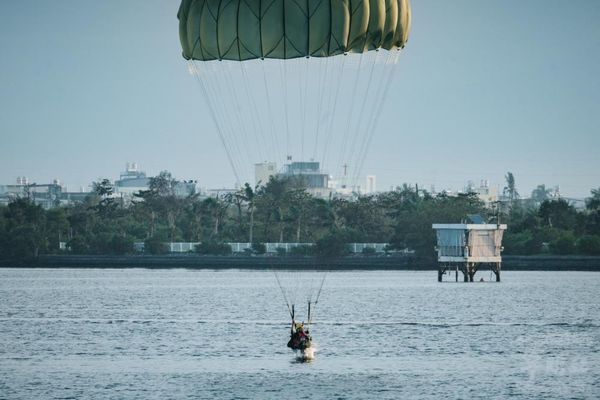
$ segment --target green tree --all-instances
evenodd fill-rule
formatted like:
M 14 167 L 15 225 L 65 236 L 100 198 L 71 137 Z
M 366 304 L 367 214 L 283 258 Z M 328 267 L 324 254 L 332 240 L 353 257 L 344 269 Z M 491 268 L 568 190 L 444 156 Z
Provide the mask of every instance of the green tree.
M 594 235 L 582 235 L 577 241 L 576 246 L 579 253 L 586 255 L 593 255 L 595 256 L 600 255 L 600 236 Z
M 300 189 L 296 189 L 290 192 L 287 199 L 289 206 L 289 216 L 291 221 L 295 228 L 295 243 L 301 242 L 303 229 L 306 225 L 305 224 L 307 214 L 309 211 L 312 204 L 311 201 L 312 196 L 302 188 Z
M 67 216 L 66 209 L 62 207 L 59 207 L 46 211 L 46 231 L 48 242 L 48 249 L 54 252 L 58 251 L 60 242 L 67 241 L 69 232 L 69 222 Z
M 196 194 L 189 197 L 184 211 L 185 217 L 184 223 L 187 224 L 189 232 L 189 240 L 193 242 L 198 242 L 202 241 L 204 224 L 203 223 L 203 219 L 205 216 L 205 210 L 204 203 L 200 200 L 198 195 Z
M 575 237 L 572 232 L 568 231 L 562 231 L 555 240 L 550 242 L 550 250 L 553 254 L 564 255 L 571 255 L 576 253 L 576 247 L 575 243 L 576 241 Z
M 90 246 L 85 237 L 81 235 L 74 237 L 67 242 L 67 246 L 72 254 L 76 254 L 80 255 L 85 254 L 90 254 Z
M 559 199 L 557 200 L 546 200 L 541 204 L 538 212 L 543 225 L 545 225 L 559 229 L 568 230 L 573 230 L 577 228 L 578 222 L 578 217 L 577 210 L 564 199 Z
M 416 195 L 416 189 L 404 188 L 402 195 L 403 201 L 399 203 L 394 213 L 397 221 L 394 234 L 390 242 L 395 249 L 414 249 L 418 256 L 428 259 L 433 259 L 435 255 L 434 250 L 436 240 L 435 233 L 431 228 L 433 223 L 453 223 L 460 222 L 469 214 L 485 214 L 486 210 L 482 201 L 473 193 L 461 194 L 457 196 L 449 196 L 442 194 L 432 198 L 426 191 L 421 195 Z
M 229 244 L 217 241 L 210 240 L 201 243 L 197 245 L 196 250 L 199 254 L 208 255 L 228 255 L 232 253 L 231 247 Z
M 207 213 L 213 221 L 212 225 L 213 227 L 210 237 L 213 241 L 218 239 L 220 234 L 220 229 L 224 222 L 225 216 L 230 205 L 231 204 L 223 200 L 218 197 L 209 197 L 203 201 L 203 206 Z
M 532 192 L 531 195 L 531 199 L 537 203 L 541 203 L 549 199 L 549 195 L 551 191 L 551 190 L 546 188 L 545 184 L 540 184 L 542 185 L 538 185 Z
M 516 188 L 516 185 L 514 176 L 512 172 L 507 172 L 506 177 L 505 175 L 506 185 L 503 190 L 503 194 L 509 198 L 509 201 L 511 205 L 512 206 L 515 200 L 519 199 L 519 194 Z
M 504 253 L 508 255 L 531 255 L 540 254 L 542 251 L 542 241 L 540 236 L 528 230 L 514 233 L 514 232 L 510 230 L 505 233 L 503 241 L 503 245 L 505 249 Z
M 348 244 L 354 240 L 354 234 L 346 230 L 332 230 L 315 242 L 315 250 L 316 254 L 321 257 L 338 257 L 346 255 L 349 253 Z
M 45 210 L 28 198 L 19 198 L 9 204 L 4 212 L 5 224 L 5 241 L 4 250 L 5 256 L 21 258 L 36 257 L 47 248 L 48 242 L 46 232 L 46 219 Z
M 160 255 L 168 253 L 169 250 L 165 242 L 164 238 L 159 235 L 155 235 L 146 239 L 144 242 L 144 252 L 153 255 Z
M 0 205 L 0 259 L 9 257 L 8 250 L 9 252 L 8 245 L 7 222 L 5 218 L 6 207 Z
M 238 193 L 239 198 L 247 204 L 247 208 L 249 217 L 249 222 L 248 243 L 254 243 L 254 226 L 255 222 L 254 220 L 256 204 L 255 203 L 256 197 L 260 187 L 260 181 L 256 186 L 252 187 L 247 183 L 240 190 Z
M 585 229 L 587 233 L 600 236 L 600 188 L 596 189 L 592 189 L 590 198 L 586 199 L 586 208 L 587 214 L 585 220 Z
M 586 208 L 590 211 L 596 211 L 600 210 L 600 188 L 597 189 L 592 189 L 591 191 L 591 195 L 592 196 L 587 199 L 586 200 Z
M 112 217 L 115 213 L 117 209 L 118 205 L 116 199 L 113 197 L 114 193 L 114 187 L 108 179 L 103 179 L 99 182 L 93 182 L 93 193 L 99 198 L 98 203 L 94 206 L 94 210 L 98 212 L 99 216 L 102 218 L 107 218 Z
M 269 181 L 265 186 L 261 187 L 257 201 L 257 205 L 260 209 L 263 227 L 263 237 L 264 241 L 279 242 L 283 242 L 286 220 L 287 211 L 289 206 L 289 197 L 288 193 L 290 189 L 289 185 L 290 183 L 288 179 L 272 176 Z M 276 236 L 270 236 L 270 232 L 275 228 Z
M 179 182 L 173 178 L 170 172 L 163 171 L 157 176 L 149 179 L 149 190 L 137 192 L 136 197 L 142 201 L 138 201 L 139 207 L 146 216 L 149 228 L 147 236 L 152 237 L 156 234 L 157 228 L 161 224 L 167 227 L 169 234 L 169 239 L 174 242 L 177 232 L 177 219 L 183 213 L 186 203 L 176 196 L 176 189 Z
M 110 254 L 123 255 L 130 254 L 134 252 L 134 241 L 133 237 L 126 235 L 113 235 L 110 241 Z

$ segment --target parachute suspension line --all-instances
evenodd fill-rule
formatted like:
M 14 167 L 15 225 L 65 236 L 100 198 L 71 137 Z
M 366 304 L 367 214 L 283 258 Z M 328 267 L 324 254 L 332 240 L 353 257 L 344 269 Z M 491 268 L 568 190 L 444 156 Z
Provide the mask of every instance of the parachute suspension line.
M 386 67 L 391 55 L 395 53 L 390 51 L 384 61 L 377 74 L 379 77 L 374 93 L 369 103 L 369 111 L 363 114 L 368 117 L 366 118 L 364 127 L 362 118 L 357 129 L 360 129 L 363 134 L 355 136 L 358 140 L 355 147 L 354 146 L 355 155 L 352 156 L 355 162 L 351 176 L 354 183 L 356 186 L 361 172 L 360 163 L 363 154 L 366 154 L 367 149 L 365 148 L 367 140 L 366 139 L 369 135 L 375 133 L 370 131 L 370 122 L 375 114 L 376 114 L 379 107 L 383 105 L 382 100 L 382 96 L 387 80 L 385 77 L 388 71 Z M 382 52 L 378 51 L 377 57 Z
M 348 151 L 346 162 L 354 163 L 356 165 L 353 167 L 355 170 L 358 159 L 355 155 L 356 149 L 361 131 L 361 127 L 365 112 L 365 107 L 369 98 L 369 94 L 371 90 L 371 84 L 374 74 L 374 72 L 380 52 L 377 50 L 372 64 L 370 70 L 369 76 L 367 82 L 366 92 L 364 92 L 362 103 L 360 109 L 358 116 L 358 120 L 354 127 L 354 133 L 350 134 L 351 142 Z M 356 186 L 357 182 L 351 175 L 351 179 L 350 183 L 352 186 Z
M 296 283 L 295 288 L 292 293 L 292 304 L 296 304 L 299 300 L 298 297 L 304 290 L 305 289 L 303 284 L 302 275 L 300 271 L 297 271 L 293 273 L 295 277 L 294 280 Z
M 362 165 L 367 155 L 370 141 L 375 134 L 375 126 L 373 126 L 371 121 L 373 120 L 375 115 L 379 112 L 379 108 L 383 106 L 383 102 L 385 98 L 385 89 L 388 84 L 389 72 L 388 63 L 389 65 L 389 60 L 393 58 L 394 52 L 390 50 L 381 69 L 379 82 L 372 102 L 370 112 L 366 113 L 369 117 L 364 128 L 365 133 L 362 138 L 361 143 L 357 148 L 356 166 L 354 166 L 352 175 L 354 181 L 358 181 L 360 175 L 362 171 Z
M 393 72 L 398 59 L 400 55 L 401 49 L 398 49 L 396 54 L 391 57 L 392 63 L 389 67 L 386 83 L 383 94 L 380 99 L 378 107 L 374 116 L 370 124 L 370 133 L 367 138 L 367 142 L 360 161 L 359 166 L 359 171 L 362 170 L 363 166 L 366 156 L 367 151 L 369 147 L 373 137 L 373 133 L 376 127 L 382 112 L 384 102 L 390 87 L 392 85 L 395 75 Z
M 213 76 L 208 85 L 213 87 L 213 97 L 217 103 L 221 106 L 223 120 L 225 125 L 229 127 L 229 131 L 231 145 L 234 150 L 234 159 L 237 163 L 241 180 L 245 180 L 245 159 L 243 150 L 243 146 L 239 137 L 244 137 L 239 116 L 236 112 L 235 119 L 230 116 L 228 99 L 224 94 L 232 95 L 232 91 L 229 86 L 230 82 L 230 78 L 226 75 L 228 71 L 226 65 L 222 67 L 222 61 L 216 61 L 211 65 L 216 66 Z M 240 181 L 239 184 L 243 183 Z
M 302 80 L 299 80 L 300 82 L 305 81 L 302 83 L 304 92 L 302 96 L 302 109 L 303 115 L 302 120 L 301 145 L 301 159 L 304 160 L 304 149 L 306 130 L 306 116 L 308 105 L 307 89 L 309 85 L 308 83 L 309 79 L 309 58 L 308 55 L 305 59 L 305 69 L 304 74 L 301 74 Z
M 233 161 L 236 165 L 237 183 L 240 183 L 241 172 L 244 168 L 241 168 L 239 163 L 241 153 L 237 142 L 235 139 L 235 128 L 231 119 L 227 118 L 226 105 L 221 92 L 224 85 L 220 83 L 223 74 L 219 66 L 215 71 L 214 67 L 211 75 L 206 77 L 203 81 L 209 93 L 210 101 L 215 108 L 217 117 L 220 117 L 220 123 L 223 128 L 225 138 L 226 138 L 227 145 L 231 152 Z M 207 70 L 221 61 L 214 61 L 202 64 L 207 66 Z
M 286 135 L 286 161 L 290 154 L 290 137 L 288 116 L 288 112 L 287 95 L 288 91 L 287 84 L 288 84 L 287 77 L 287 63 L 284 61 L 278 61 L 280 66 L 280 70 L 282 77 L 282 85 L 284 92 L 283 100 L 284 106 L 285 129 Z
M 319 299 L 322 292 L 323 287 L 327 276 L 327 272 L 325 272 L 321 281 L 317 294 L 314 304 L 318 304 Z
M 252 124 L 254 128 L 254 134 L 260 136 L 260 142 L 258 145 L 259 153 L 261 157 L 261 162 L 265 157 L 263 151 L 263 144 L 267 145 L 269 142 L 269 140 L 265 140 L 265 135 L 263 131 L 260 127 L 260 119 L 257 123 L 257 119 L 259 118 L 258 110 L 254 97 L 250 94 L 250 90 L 248 89 L 249 81 L 247 78 L 245 64 L 244 62 L 240 62 L 240 69 L 242 85 L 243 85 L 247 100 L 247 104 L 250 104 L 251 110 L 251 114 Z M 268 154 L 269 152 L 265 146 L 265 150 Z
M 267 107 L 271 116 L 272 116 L 272 110 L 271 102 L 267 80 L 266 75 L 265 65 L 266 61 L 263 59 L 259 61 L 261 65 L 262 69 L 263 81 L 265 91 L 265 95 L 267 102 Z M 270 131 L 273 142 L 275 146 L 275 153 L 277 153 L 281 148 L 280 146 L 279 135 L 276 135 L 273 120 L 274 119 L 267 114 L 266 118 L 270 127 Z M 279 154 L 275 154 L 275 157 L 280 156 Z M 264 181 L 263 184 L 267 184 Z
M 228 160 L 233 171 L 236 179 L 238 182 L 240 181 L 238 172 L 232 156 L 231 151 L 225 139 L 224 133 L 221 125 L 218 119 L 214 108 L 211 102 L 206 88 L 198 70 L 197 67 L 193 61 L 189 61 L 188 65 L 192 74 L 197 80 L 202 92 L 202 96 L 204 99 L 218 134 L 221 142 L 225 150 Z
M 310 311 L 311 300 L 310 302 L 309 300 L 309 312 L 308 325 L 310 325 L 312 321 L 312 318 L 314 314 L 314 307 L 315 309 L 318 303 L 327 275 L 327 272 L 325 272 L 321 281 L 320 284 L 316 297 L 313 303 L 312 302 L 313 306 L 312 315 Z
M 247 138 L 248 136 L 246 132 L 247 128 L 240 117 L 240 106 L 236 95 L 236 91 L 233 85 L 233 79 L 231 75 L 230 63 L 226 61 L 220 61 L 225 65 L 222 69 L 224 72 L 222 79 L 223 84 L 221 92 L 224 90 L 231 100 L 233 106 L 237 111 L 233 113 L 233 119 L 231 116 L 229 119 L 233 125 L 232 129 L 234 142 L 238 148 L 247 149 Z M 240 150 L 238 157 L 242 166 L 242 172 L 244 171 L 246 164 L 246 156 L 244 152 Z M 242 174 L 242 180 L 245 180 L 245 174 Z M 227 109 L 224 105 L 223 110 Z
M 342 58 L 342 64 L 339 73 L 337 77 L 337 82 L 335 85 L 335 93 L 333 97 L 333 104 L 331 109 L 328 127 L 323 153 L 321 166 L 324 166 L 326 161 L 327 155 L 327 150 L 329 145 L 331 141 L 332 136 L 334 136 L 332 131 L 337 108 L 337 102 L 339 95 L 340 89 L 342 85 L 342 78 L 344 74 L 344 69 L 346 62 L 348 56 L 345 54 L 341 56 L 338 56 Z
M 275 277 L 285 302 L 289 312 L 292 319 L 294 319 L 294 304 L 289 302 L 285 291 L 281 283 L 279 276 L 276 271 L 277 270 L 273 270 Z
M 300 145 L 303 133 L 302 130 L 301 122 L 303 103 L 302 78 L 298 59 L 293 59 L 288 61 L 288 74 L 285 81 L 289 80 L 290 87 L 289 96 L 289 104 L 288 106 L 291 111 L 290 116 L 290 152 L 299 154 L 300 150 Z
M 240 116 L 242 109 L 234 83 L 234 78 L 231 69 L 232 62 L 226 62 L 225 68 L 226 76 L 225 75 L 226 86 L 230 96 L 233 100 L 234 106 L 237 112 L 234 112 L 235 120 L 238 124 L 237 129 L 238 134 L 233 138 L 241 136 L 242 145 L 246 149 L 252 149 L 251 143 L 249 142 L 250 136 L 248 131 L 249 127 Z M 248 152 L 240 152 L 240 157 L 246 169 L 250 163 L 250 156 L 242 157 L 243 154 L 248 154 Z M 242 184 L 245 182 L 239 182 Z M 259 150 L 260 146 L 258 146 Z
M 331 116 L 332 100 L 333 88 L 339 77 L 326 71 L 323 81 L 324 103 L 319 108 L 319 115 L 318 130 L 319 138 L 321 130 L 325 131 L 327 126 L 329 125 L 329 120 Z M 318 160 L 321 161 L 321 167 L 323 168 L 327 167 L 324 164 L 325 160 L 324 149 L 327 144 L 327 140 L 329 135 L 325 134 L 323 138 L 323 142 L 320 147 L 321 149 L 317 148 L 315 154 Z M 335 59 L 333 62 L 327 58 L 326 64 L 328 65 L 332 63 L 335 67 Z
M 321 123 L 323 108 L 323 102 L 325 90 L 324 87 L 324 82 L 327 78 L 329 63 L 329 57 L 325 57 L 325 62 L 324 73 L 323 70 L 323 62 L 321 57 L 318 60 L 320 66 L 319 71 L 319 77 L 318 86 L 317 90 L 319 91 L 319 100 L 316 105 L 317 108 L 315 113 L 316 119 L 315 139 L 313 155 L 316 160 L 318 156 L 318 150 L 319 138 Z
M 338 156 L 338 162 L 336 166 L 335 165 L 336 170 L 342 166 L 346 160 L 345 159 L 346 150 L 348 143 L 348 139 L 345 133 L 350 131 L 351 123 L 354 111 L 355 105 L 356 94 L 358 86 L 360 79 L 360 74 L 364 53 L 361 53 L 359 57 L 359 61 L 356 74 L 354 81 L 352 92 L 350 100 L 350 110 L 347 116 L 347 120 L 346 129 L 340 134 L 343 136 L 341 152 Z M 346 177 L 344 175 L 342 182 L 344 186 L 346 183 Z

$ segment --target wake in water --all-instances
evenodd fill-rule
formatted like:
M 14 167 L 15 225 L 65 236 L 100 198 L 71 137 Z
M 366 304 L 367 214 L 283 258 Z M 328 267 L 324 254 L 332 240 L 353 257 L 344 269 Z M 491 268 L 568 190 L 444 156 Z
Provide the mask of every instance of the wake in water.
M 315 354 L 317 350 L 315 346 L 314 345 L 310 347 L 303 350 L 299 350 L 295 352 L 296 354 L 296 360 L 298 361 L 309 362 L 314 360 L 315 358 Z

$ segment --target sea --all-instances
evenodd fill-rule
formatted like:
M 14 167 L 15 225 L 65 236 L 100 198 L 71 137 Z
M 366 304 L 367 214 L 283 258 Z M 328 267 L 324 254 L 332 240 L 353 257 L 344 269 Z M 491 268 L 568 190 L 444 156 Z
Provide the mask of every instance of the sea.
M 486 270 L 477 274 L 484 282 L 464 283 L 447 276 L 447 282 L 437 283 L 437 271 L 393 271 L 277 272 L 283 293 L 273 271 L 156 269 L 0 269 L 0 399 L 491 399 L 502 398 L 543 399 L 600 399 L 600 273 L 504 271 L 501 283 L 494 283 Z M 311 332 L 316 349 L 314 360 L 303 362 L 286 346 L 292 321 L 285 301 L 295 304 L 295 319 L 307 321 L 307 298 L 315 302 L 322 275 L 325 279 L 316 305 L 312 304 Z

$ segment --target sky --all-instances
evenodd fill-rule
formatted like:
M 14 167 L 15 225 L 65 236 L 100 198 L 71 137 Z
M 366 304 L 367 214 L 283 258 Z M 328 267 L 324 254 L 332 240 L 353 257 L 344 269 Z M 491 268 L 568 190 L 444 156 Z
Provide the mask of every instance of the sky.
M 438 189 L 461 189 L 468 180 L 488 179 L 493 187 L 503 188 L 506 171 L 514 173 L 519 192 L 526 197 L 537 184 L 559 185 L 563 196 L 578 198 L 587 196 L 590 189 L 600 187 L 600 1 L 594 0 L 561 1 L 557 0 L 413 0 L 413 26 L 411 37 L 399 63 L 362 173 L 377 176 L 378 189 L 385 190 L 405 182 Z M 14 183 L 17 176 L 27 176 L 31 182 L 44 183 L 58 178 L 71 190 L 103 177 L 116 178 L 127 162 L 137 162 L 150 176 L 167 169 L 180 179 L 194 179 L 207 188 L 232 187 L 235 179 L 213 125 L 197 122 L 210 119 L 194 80 L 189 74 L 179 46 L 177 11 L 179 0 L 102 0 L 0 1 L 0 184 Z

